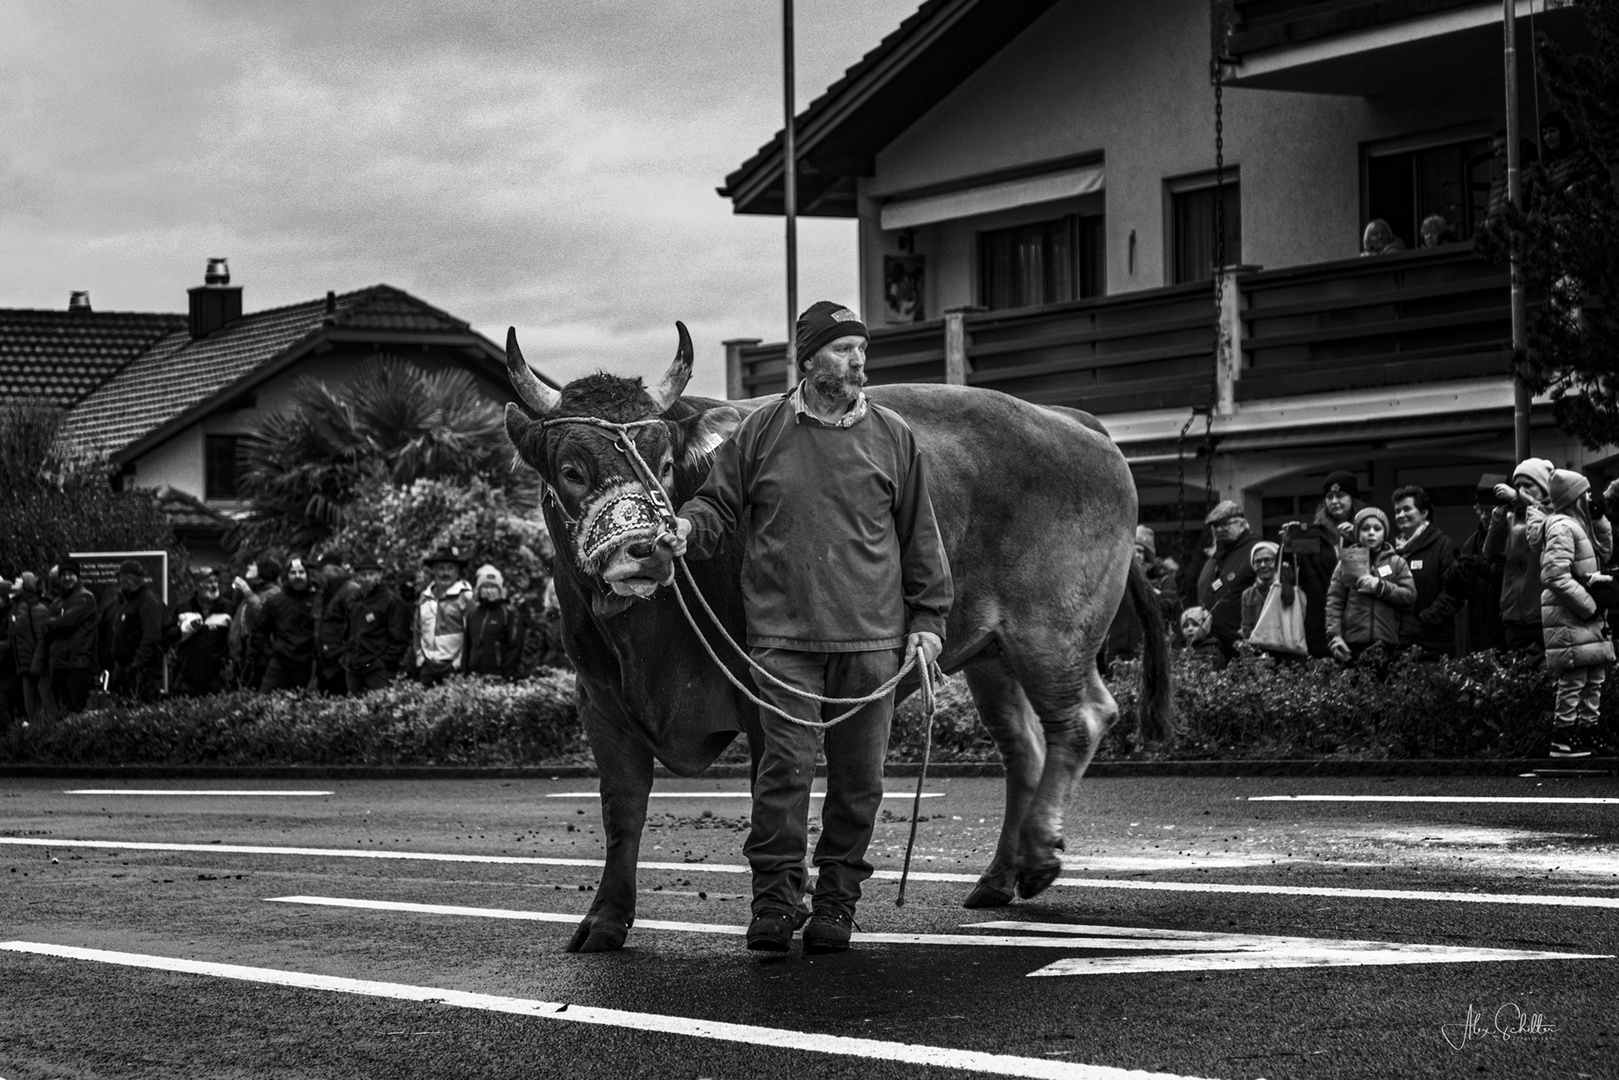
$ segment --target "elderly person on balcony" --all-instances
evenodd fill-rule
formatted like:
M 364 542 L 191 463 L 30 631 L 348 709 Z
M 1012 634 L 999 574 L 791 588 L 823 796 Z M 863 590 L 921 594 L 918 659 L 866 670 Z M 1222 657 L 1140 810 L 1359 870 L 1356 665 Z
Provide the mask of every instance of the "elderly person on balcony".
M 1387 221 L 1381 218 L 1376 218 L 1368 222 L 1363 233 L 1361 256 L 1367 256 L 1389 254 L 1406 250 L 1406 245 L 1395 233 Z

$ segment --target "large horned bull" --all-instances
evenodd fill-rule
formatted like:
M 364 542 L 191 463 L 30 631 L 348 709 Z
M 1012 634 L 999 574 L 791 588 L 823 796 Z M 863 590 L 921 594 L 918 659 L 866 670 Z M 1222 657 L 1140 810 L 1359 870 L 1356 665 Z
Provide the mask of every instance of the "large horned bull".
M 1168 645 L 1157 603 L 1132 556 L 1138 499 L 1125 459 L 1092 418 L 1079 412 L 1044 408 L 997 392 L 944 385 L 890 385 L 867 392 L 907 420 L 928 463 L 931 494 L 955 583 L 942 667 L 964 673 L 977 708 L 1002 755 L 1006 776 L 1005 811 L 996 853 L 965 901 L 967 907 L 994 907 L 1041 893 L 1059 874 L 1064 804 L 1119 711 L 1096 667 L 1096 653 L 1125 596 L 1147 630 L 1140 719 L 1149 738 L 1169 735 Z M 761 400 L 726 402 L 682 396 L 694 363 L 689 333 L 679 322 L 676 359 L 657 385 L 598 373 L 553 390 L 534 377 L 511 330 L 506 344 L 511 381 L 530 412 L 508 404 L 506 430 L 523 458 L 540 472 L 548 488 L 544 512 L 558 548 L 555 576 L 566 649 L 577 670 L 579 709 L 599 770 L 607 864 L 593 903 L 567 948 L 597 952 L 621 946 L 634 919 L 636 868 L 656 760 L 681 777 L 705 770 L 740 731 L 757 746 L 757 710 L 715 667 L 680 610 L 670 549 L 656 541 L 664 522 L 648 485 L 657 484 L 676 508 L 699 488 L 719 443 Z M 738 537 L 730 540 L 710 559 L 689 564 L 695 580 L 733 640 L 745 640 Z M 703 630 L 739 679 L 750 679 L 742 663 L 708 626 Z

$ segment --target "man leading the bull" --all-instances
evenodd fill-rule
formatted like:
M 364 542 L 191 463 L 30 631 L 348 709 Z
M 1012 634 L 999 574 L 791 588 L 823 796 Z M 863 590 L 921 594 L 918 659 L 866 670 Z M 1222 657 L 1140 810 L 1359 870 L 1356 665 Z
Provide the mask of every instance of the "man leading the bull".
M 863 698 L 895 676 L 905 658 L 929 664 L 939 655 L 954 589 L 915 438 L 905 421 L 863 394 L 867 328 L 851 310 L 824 300 L 809 307 L 797 321 L 797 359 L 803 378 L 794 391 L 748 415 L 719 449 L 703 488 L 679 510 L 676 535 L 663 538 L 677 553 L 707 559 L 730 531 L 747 522 L 743 584 L 751 656 L 767 673 L 801 691 L 832 698 Z M 895 697 L 891 691 L 824 733 L 828 775 L 821 834 L 813 856 L 818 873 L 811 916 L 802 934 L 806 954 L 847 950 L 861 885 L 873 872 L 866 855 L 883 792 L 883 767 Z M 753 789 L 751 829 L 744 849 L 753 873 L 753 917 L 747 932 L 749 950 L 788 952 L 806 883 L 807 817 L 817 752 L 816 730 L 761 709 L 762 744 Z M 760 697 L 807 725 L 848 711 L 806 699 L 757 676 Z

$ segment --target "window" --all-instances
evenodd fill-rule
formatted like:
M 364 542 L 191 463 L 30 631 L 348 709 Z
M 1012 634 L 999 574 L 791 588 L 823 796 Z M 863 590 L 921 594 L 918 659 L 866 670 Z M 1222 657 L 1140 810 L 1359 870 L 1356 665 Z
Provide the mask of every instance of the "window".
M 986 231 L 979 234 L 979 303 L 992 310 L 1048 304 L 1100 295 L 1104 278 L 1103 255 L 1103 215 L 1076 215 L 1004 229 Z
M 1170 209 L 1171 267 L 1174 284 L 1208 280 L 1213 276 L 1214 263 L 1219 255 L 1215 246 L 1215 223 L 1216 189 L 1213 173 L 1171 182 L 1169 189 Z M 1223 182 L 1219 187 L 1224 239 L 1224 265 L 1230 266 L 1242 263 L 1240 190 L 1234 170 L 1227 170 Z
M 244 465 L 244 448 L 240 437 L 233 435 L 210 435 L 205 437 L 205 499 L 212 501 L 234 501 L 240 497 L 241 487 L 240 483 Z
M 1482 136 L 1440 144 L 1412 147 L 1408 141 L 1367 150 L 1365 166 L 1365 212 L 1363 224 L 1377 218 L 1387 221 L 1395 235 L 1409 248 L 1420 246 L 1420 224 L 1426 217 L 1438 213 L 1449 225 L 1448 241 L 1470 240 L 1477 225 L 1484 221 L 1489 195 L 1492 159 L 1490 138 Z

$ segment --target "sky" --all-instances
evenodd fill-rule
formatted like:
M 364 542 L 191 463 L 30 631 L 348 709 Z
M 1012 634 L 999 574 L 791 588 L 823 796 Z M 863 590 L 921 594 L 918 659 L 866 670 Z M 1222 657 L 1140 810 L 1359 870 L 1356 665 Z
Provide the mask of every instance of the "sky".
M 449 312 L 499 344 L 514 324 L 529 363 L 561 382 L 598 370 L 657 378 L 673 356 L 676 318 L 691 328 L 698 358 L 690 392 L 723 397 L 723 339 L 785 337 L 784 220 L 735 214 L 714 188 L 781 128 L 781 4 L 775 0 L 534 0 L 481 3 L 415 0 L 289 0 L 231 4 L 177 0 L 0 0 L 0 307 L 65 309 L 70 290 L 88 290 L 95 310 L 182 311 L 210 256 L 226 256 L 248 312 L 387 282 Z M 795 53 L 800 111 L 915 9 L 919 0 L 796 0 Z M 853 220 L 800 220 L 800 306 L 822 298 L 854 303 L 857 277 Z

